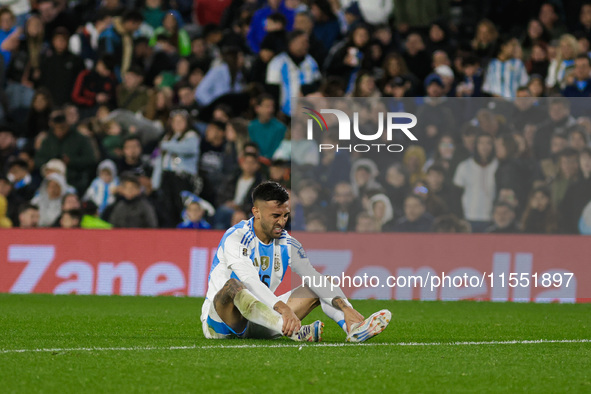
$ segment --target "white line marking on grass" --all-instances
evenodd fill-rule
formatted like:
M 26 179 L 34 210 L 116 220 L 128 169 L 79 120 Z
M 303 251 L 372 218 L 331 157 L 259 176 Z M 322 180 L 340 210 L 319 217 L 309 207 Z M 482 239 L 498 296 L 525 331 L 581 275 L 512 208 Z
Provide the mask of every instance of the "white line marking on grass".
M 293 348 L 308 347 L 312 348 L 319 347 L 345 347 L 362 346 L 366 347 L 383 346 L 462 346 L 495 345 L 534 344 L 561 343 L 591 343 L 591 339 L 574 339 L 552 340 L 540 339 L 538 340 L 520 340 L 498 341 L 478 341 L 456 342 L 410 342 L 388 343 L 361 343 L 357 344 L 345 343 L 330 343 L 308 344 L 297 343 L 291 344 L 244 344 L 230 345 L 182 346 L 160 347 L 94 347 L 66 348 L 49 348 L 27 349 L 6 349 L 0 350 L 0 354 L 15 353 L 44 352 L 100 351 L 141 351 L 164 350 L 191 350 L 195 349 L 202 350 L 215 349 L 268 348 Z

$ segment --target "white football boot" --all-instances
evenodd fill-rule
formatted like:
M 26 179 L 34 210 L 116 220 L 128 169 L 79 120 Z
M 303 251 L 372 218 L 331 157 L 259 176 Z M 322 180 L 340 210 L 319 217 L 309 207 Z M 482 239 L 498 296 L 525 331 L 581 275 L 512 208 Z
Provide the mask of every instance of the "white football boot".
M 381 333 L 388 325 L 391 319 L 391 311 L 384 309 L 373 314 L 360 323 L 352 324 L 351 329 L 346 339 L 347 342 L 354 342 L 358 343 L 363 342 Z
M 323 333 L 324 325 L 325 324 L 318 320 L 313 323 L 308 325 L 302 325 L 299 331 L 294 333 L 291 337 L 294 341 L 307 342 L 320 342 Z

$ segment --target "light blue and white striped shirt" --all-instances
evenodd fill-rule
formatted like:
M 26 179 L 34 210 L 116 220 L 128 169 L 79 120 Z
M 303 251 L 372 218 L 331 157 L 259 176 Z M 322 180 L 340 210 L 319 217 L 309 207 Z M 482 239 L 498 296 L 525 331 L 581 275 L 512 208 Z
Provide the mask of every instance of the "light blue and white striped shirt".
M 484 83 L 482 89 L 485 92 L 490 94 L 508 98 L 515 97 L 518 88 L 527 84 L 529 78 L 525 67 L 521 60 L 517 59 L 511 59 L 503 62 L 498 59 L 493 59 L 489 64 L 486 73 Z
M 292 98 L 299 97 L 303 85 L 311 84 L 319 80 L 321 76 L 317 62 L 308 54 L 300 65 L 296 65 L 287 53 L 283 52 L 273 58 L 268 65 L 266 79 L 267 84 L 280 85 L 280 108 L 286 115 L 291 116 L 291 108 Z

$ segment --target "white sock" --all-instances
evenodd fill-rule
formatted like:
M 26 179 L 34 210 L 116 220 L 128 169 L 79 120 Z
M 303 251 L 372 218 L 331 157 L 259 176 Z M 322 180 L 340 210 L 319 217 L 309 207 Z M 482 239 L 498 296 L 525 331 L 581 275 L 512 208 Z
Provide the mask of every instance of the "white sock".
M 260 301 L 247 289 L 240 290 L 234 298 L 234 304 L 240 312 L 247 320 L 265 327 L 281 335 L 282 335 L 283 320 L 281 315 Z
M 321 299 L 321 307 L 324 312 L 327 316 L 333 320 L 347 333 L 348 333 L 344 316 L 344 313 Z

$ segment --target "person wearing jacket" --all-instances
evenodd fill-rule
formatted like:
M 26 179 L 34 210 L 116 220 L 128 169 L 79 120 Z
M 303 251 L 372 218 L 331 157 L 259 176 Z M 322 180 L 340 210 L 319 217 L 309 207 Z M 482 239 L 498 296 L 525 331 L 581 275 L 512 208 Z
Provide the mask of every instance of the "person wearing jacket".
M 109 216 L 109 222 L 116 228 L 156 228 L 158 224 L 156 213 L 151 204 L 141 192 L 141 187 L 138 177 L 132 174 L 125 173 L 121 177 L 120 193 L 122 198 L 115 204 Z
M 112 58 L 105 56 L 100 59 L 92 70 L 83 70 L 78 76 L 71 95 L 72 100 L 79 106 L 83 108 L 92 109 L 100 105 L 106 105 L 111 108 L 116 104 L 116 91 L 117 81 L 113 69 L 113 63 Z
M 31 203 L 39 207 L 39 212 L 40 216 L 39 225 L 41 227 L 50 227 L 61 214 L 62 198 L 66 193 L 66 182 L 64 177 L 56 173 L 50 173 L 43 181 L 40 187 L 39 192 L 31 201 Z
M 192 129 L 188 113 L 184 110 L 176 110 L 171 112 L 167 132 L 160 142 L 159 151 L 155 164 L 155 169 L 152 180 L 154 187 L 159 188 L 163 191 L 164 210 L 169 221 L 168 226 L 175 226 L 184 208 L 180 193 L 184 191 L 194 192 L 198 166 L 200 136 Z
M 77 131 L 69 128 L 63 111 L 59 110 L 53 112 L 50 118 L 50 131 L 45 138 L 35 156 L 35 164 L 37 168 L 40 168 L 52 159 L 60 159 L 66 164 L 67 174 L 67 182 L 73 186 L 76 190 L 81 191 L 85 190 L 90 183 L 90 179 L 96 160 L 93 148 L 89 139 L 81 134 Z
M 175 10 L 169 10 L 165 15 L 162 21 L 162 25 L 156 28 L 149 43 L 152 47 L 156 45 L 157 37 L 161 35 L 164 35 L 170 38 L 170 42 L 175 46 L 178 51 L 180 56 L 188 56 L 191 52 L 191 41 L 187 31 L 183 27 L 183 21 L 179 12 Z
M 92 201 L 97 205 L 99 214 L 109 205 L 115 202 L 115 195 L 118 184 L 117 171 L 115 163 L 111 159 L 106 159 L 99 163 L 97 170 L 97 176 L 86 191 L 83 199 Z

